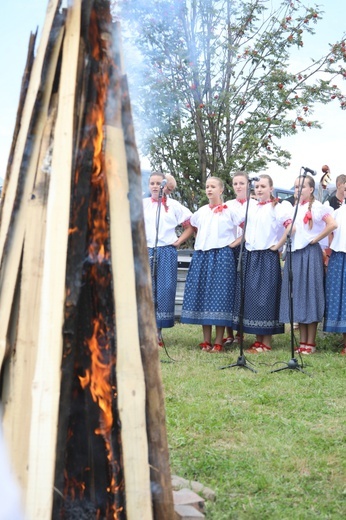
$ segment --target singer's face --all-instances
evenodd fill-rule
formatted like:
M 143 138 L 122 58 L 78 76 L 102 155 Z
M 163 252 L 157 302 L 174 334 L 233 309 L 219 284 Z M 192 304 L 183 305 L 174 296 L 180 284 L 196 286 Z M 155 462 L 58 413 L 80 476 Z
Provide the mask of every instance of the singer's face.
M 298 193 L 298 192 L 302 183 L 303 180 L 304 182 L 302 187 L 301 196 L 301 201 L 305 201 L 309 200 L 311 195 L 314 190 L 309 184 L 308 180 L 306 179 L 301 178 L 297 178 L 295 182 L 294 187 L 295 192 L 294 194 L 297 199 Z
M 223 189 L 218 180 L 212 178 L 206 181 L 206 194 L 210 202 L 215 204 L 220 202 L 220 199 L 223 192 Z
M 258 201 L 260 201 L 264 202 L 270 199 L 271 194 L 274 188 L 270 186 L 269 179 L 265 178 L 260 178 L 260 180 L 255 183 L 255 194 Z
M 150 177 L 149 182 L 149 189 L 152 197 L 156 199 L 158 199 L 160 190 L 160 187 L 163 180 L 163 177 L 159 175 L 154 175 Z
M 235 176 L 232 183 L 235 194 L 237 199 L 244 199 L 246 198 L 247 186 L 247 179 L 243 176 Z

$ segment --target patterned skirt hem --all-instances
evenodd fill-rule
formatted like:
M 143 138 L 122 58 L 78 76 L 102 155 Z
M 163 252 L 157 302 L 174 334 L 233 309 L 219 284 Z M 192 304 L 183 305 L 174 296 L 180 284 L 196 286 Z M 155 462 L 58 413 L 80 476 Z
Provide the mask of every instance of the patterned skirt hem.
M 342 333 L 346 333 L 346 323 L 344 322 L 341 324 L 334 325 L 331 323 L 325 324 L 323 327 L 323 331 L 326 332 Z
M 167 321 L 169 320 L 156 320 L 157 328 L 170 328 L 174 327 L 175 321 L 173 320 Z
M 195 318 L 196 319 L 188 318 L 184 318 L 182 317 L 180 321 L 182 322 L 180 323 L 190 324 L 203 325 L 218 326 L 231 327 L 232 325 L 232 321 L 230 320 L 226 321 L 224 320 L 220 320 L 204 318 L 199 318 L 201 319 Z
M 262 335 L 271 335 L 280 334 L 284 333 L 284 324 L 280 323 L 280 322 L 268 324 L 269 325 L 263 324 L 254 324 L 252 325 L 246 322 L 248 321 L 244 319 L 243 328 L 243 333 Z M 232 328 L 239 329 L 239 320 L 233 320 L 232 324 Z

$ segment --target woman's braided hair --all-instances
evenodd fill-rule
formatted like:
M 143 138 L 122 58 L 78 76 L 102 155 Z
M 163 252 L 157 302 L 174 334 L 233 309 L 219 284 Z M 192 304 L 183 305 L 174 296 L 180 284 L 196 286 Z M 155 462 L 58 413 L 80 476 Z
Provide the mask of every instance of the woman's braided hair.
M 300 176 L 299 175 L 298 180 L 303 179 L 304 181 L 304 177 L 306 179 L 310 188 L 313 188 L 313 190 L 310 196 L 308 208 L 308 210 L 311 214 L 311 211 L 312 205 L 315 200 L 314 194 L 315 188 L 315 182 L 312 176 L 307 175 L 305 176 Z M 312 229 L 313 223 L 312 217 L 310 220 L 309 218 L 309 229 Z

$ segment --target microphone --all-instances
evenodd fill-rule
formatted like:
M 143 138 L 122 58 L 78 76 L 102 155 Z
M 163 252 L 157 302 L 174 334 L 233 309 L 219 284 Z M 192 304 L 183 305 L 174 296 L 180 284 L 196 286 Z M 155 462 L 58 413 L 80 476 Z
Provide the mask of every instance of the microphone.
M 167 182 L 167 179 L 163 179 L 160 186 L 160 189 L 162 189 L 166 186 Z
M 317 172 L 307 167 L 303 167 L 301 168 L 305 170 L 305 172 L 307 172 L 314 176 L 318 173 Z
M 251 182 L 255 182 L 260 180 L 260 178 L 258 177 L 251 177 L 253 178 L 249 178 L 250 183 Z

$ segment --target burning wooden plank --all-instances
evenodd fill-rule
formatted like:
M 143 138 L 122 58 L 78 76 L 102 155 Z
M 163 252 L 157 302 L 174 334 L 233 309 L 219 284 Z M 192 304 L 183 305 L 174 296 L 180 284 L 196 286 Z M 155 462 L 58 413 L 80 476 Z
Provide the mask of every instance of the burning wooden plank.
M 64 16 L 57 12 L 59 2 L 49 2 L 43 39 L 50 52 L 39 51 L 39 64 L 35 62 L 23 113 L 25 133 L 16 139 L 3 201 L 3 218 L 0 225 L 0 300 L 5 306 L 0 337 L 0 365 L 6 350 L 8 355 L 2 367 L 2 394 L 5 431 L 16 472 L 24 490 L 28 520 L 55 518 L 88 517 L 125 520 L 149 519 L 174 520 L 163 401 L 148 262 L 141 205 L 140 169 L 133 132 L 128 93 L 123 75 L 120 52 L 115 48 L 121 33 L 113 35 L 109 2 L 104 0 L 76 0 Z M 6 283 L 11 258 L 14 262 L 14 272 Z M 20 440 L 24 427 L 29 434 L 27 442 Z M 31 150 L 30 161 L 23 161 Z
M 25 237 L 21 272 L 20 287 L 19 317 L 13 320 L 13 328 L 18 327 L 12 341 L 11 355 L 16 363 L 10 365 L 5 373 L 2 398 L 4 402 L 9 401 L 4 418 L 4 425 L 13 455 L 12 462 L 23 488 L 27 488 L 28 465 L 29 435 L 23 435 L 23 431 L 30 432 L 32 402 L 30 390 L 28 384 L 34 377 L 37 352 L 39 313 L 40 313 L 41 297 L 42 271 L 44 251 L 46 212 L 46 206 L 48 193 L 49 177 L 47 170 L 43 168 L 38 170 L 26 221 L 27 227 Z M 50 147 L 56 114 L 56 109 L 53 108 L 47 122 L 42 141 L 40 164 L 44 164 L 46 159 L 50 154 Z
M 131 210 L 132 239 L 135 263 L 137 303 L 138 307 L 139 334 L 146 387 L 146 410 L 151 481 L 155 483 L 152 490 L 153 500 L 154 517 L 160 519 L 170 519 L 174 517 L 174 510 L 171 478 L 167 465 L 167 459 L 168 447 L 166 431 L 164 399 L 161 377 L 158 368 L 159 359 L 157 346 L 156 323 L 152 295 L 150 268 L 147 259 L 147 247 L 142 209 L 142 190 L 140 162 L 136 146 L 127 79 L 123 76 L 122 83 L 122 124 L 124 131 L 127 165 L 130 187 L 129 198 Z
M 36 366 L 32 389 L 33 397 L 29 452 L 29 473 L 27 491 L 27 510 L 29 518 L 48 518 L 52 509 L 52 494 L 53 484 L 59 401 L 60 372 L 55 369 L 61 365 L 62 351 L 63 306 L 65 295 L 65 283 L 70 204 L 71 177 L 73 162 L 73 143 L 75 88 L 80 37 L 81 0 L 75 1 L 73 9 L 68 10 L 62 55 L 57 118 L 54 134 L 54 142 L 47 209 L 47 219 L 41 295 L 41 310 L 39 320 L 39 330 Z M 38 445 L 51 456 L 43 457 L 37 451 Z
M 6 179 L 3 197 L 3 207 L 1 213 L 0 242 L 0 257 L 1 261 L 0 282 L 0 321 L 2 325 L 0 332 L 0 364 L 6 352 L 6 339 L 9 324 L 12 300 L 16 285 L 22 252 L 26 222 L 28 204 L 27 203 L 31 196 L 36 173 L 38 156 L 40 152 L 42 133 L 45 127 L 46 120 L 59 52 L 59 46 L 62 40 L 61 17 L 54 17 L 53 7 L 47 14 L 43 39 L 38 51 L 37 57 L 33 65 L 29 86 L 24 105 L 21 126 L 18 136 L 8 179 Z

